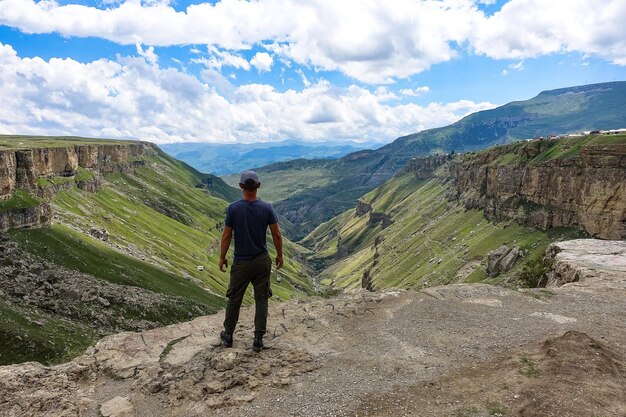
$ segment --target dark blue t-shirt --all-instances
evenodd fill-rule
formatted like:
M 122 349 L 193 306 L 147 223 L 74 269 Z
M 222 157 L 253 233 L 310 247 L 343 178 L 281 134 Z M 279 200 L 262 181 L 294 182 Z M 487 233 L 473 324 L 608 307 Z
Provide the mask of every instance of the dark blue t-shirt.
M 226 213 L 225 225 L 233 228 L 234 232 L 235 245 L 234 256 L 235 260 L 249 260 L 269 251 L 267 249 L 266 239 L 267 227 L 278 222 L 277 217 L 272 207 L 269 203 L 260 200 L 248 201 L 242 199 L 232 203 L 228 206 Z

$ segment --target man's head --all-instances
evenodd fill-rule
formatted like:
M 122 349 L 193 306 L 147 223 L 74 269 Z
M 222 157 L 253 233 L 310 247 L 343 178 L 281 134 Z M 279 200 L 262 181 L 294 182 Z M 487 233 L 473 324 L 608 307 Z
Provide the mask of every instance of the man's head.
M 260 186 L 260 182 L 257 173 L 253 171 L 244 171 L 241 175 L 239 185 L 243 190 L 251 192 L 257 190 Z

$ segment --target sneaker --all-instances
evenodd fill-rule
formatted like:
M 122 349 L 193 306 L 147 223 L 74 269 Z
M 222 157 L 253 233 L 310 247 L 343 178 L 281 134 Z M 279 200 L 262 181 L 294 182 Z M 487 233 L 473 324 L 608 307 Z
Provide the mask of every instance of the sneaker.
M 225 331 L 220 332 L 220 339 L 222 340 L 224 347 L 230 348 L 233 344 L 233 334 Z
M 262 337 L 255 337 L 254 339 L 253 346 L 253 350 L 256 352 L 261 352 L 261 351 L 263 348 L 263 341 Z

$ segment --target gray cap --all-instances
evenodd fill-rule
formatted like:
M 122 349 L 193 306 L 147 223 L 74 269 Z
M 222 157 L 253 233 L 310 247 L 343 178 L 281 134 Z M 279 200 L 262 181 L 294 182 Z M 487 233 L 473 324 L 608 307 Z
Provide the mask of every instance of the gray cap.
M 253 171 L 245 171 L 241 173 L 240 182 L 240 184 L 245 184 L 249 179 L 254 180 L 254 183 L 257 184 L 260 182 L 257 173 Z

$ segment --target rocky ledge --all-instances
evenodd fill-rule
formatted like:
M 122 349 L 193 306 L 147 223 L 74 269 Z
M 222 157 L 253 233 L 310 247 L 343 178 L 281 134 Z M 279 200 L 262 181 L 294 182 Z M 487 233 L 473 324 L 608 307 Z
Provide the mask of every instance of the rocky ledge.
M 52 217 L 52 210 L 49 203 L 43 203 L 33 207 L 16 209 L 8 211 L 0 212 L 0 232 L 4 232 L 13 228 L 23 228 L 34 227 L 49 223 Z
M 506 414 L 532 417 L 593 415 L 622 416 L 626 406 L 626 333 L 620 331 L 626 318 L 623 302 L 624 290 L 605 287 L 601 277 L 609 268 L 604 268 L 595 281 L 592 275 L 578 281 L 588 286 L 568 285 L 552 289 L 514 290 L 482 284 L 459 284 L 432 288 L 422 291 L 351 292 L 329 299 L 315 298 L 272 304 L 265 350 L 258 355 L 251 350 L 253 309 L 244 309 L 232 350 L 221 347 L 218 336 L 223 316 L 219 314 L 137 333 L 125 332 L 103 338 L 85 354 L 68 363 L 49 367 L 34 362 L 0 367 L 0 416 L 202 416 L 218 414 L 228 417 L 256 416 L 401 415 L 409 416 L 496 415 L 494 410 L 506 410 Z M 626 281 L 622 267 L 624 258 L 622 242 L 611 250 L 610 242 L 586 241 L 561 242 L 552 267 L 555 271 L 568 252 L 589 258 L 586 263 L 571 262 L 571 268 L 584 271 L 601 262 L 593 257 L 600 253 L 618 258 L 615 280 Z
M 614 288 L 626 289 L 626 241 L 610 241 L 594 239 L 580 239 L 553 243 L 547 249 L 544 264 L 548 269 L 547 275 L 548 279 L 547 287 L 570 286 L 604 286 Z

